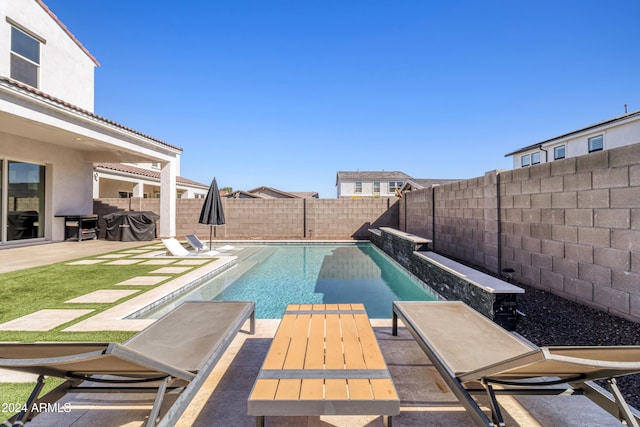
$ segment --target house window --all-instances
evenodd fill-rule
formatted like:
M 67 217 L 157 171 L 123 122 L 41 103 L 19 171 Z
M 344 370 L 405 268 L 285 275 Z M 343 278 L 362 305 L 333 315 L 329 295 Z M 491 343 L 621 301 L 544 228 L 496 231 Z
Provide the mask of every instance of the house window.
M 15 161 L 8 161 L 7 166 L 6 177 L 0 177 L 7 180 L 7 187 L 5 205 L 7 210 L 6 219 L 7 241 L 27 239 L 44 237 L 45 189 L 45 166 Z
M 355 193 L 362 193 L 362 182 L 355 182 Z
M 540 157 L 540 152 L 536 152 L 531 154 L 531 165 L 539 164 L 541 156 Z
M 374 182 L 373 183 L 373 193 L 376 194 L 380 194 L 380 182 L 376 182 L 378 181 Z
M 525 167 L 530 166 L 531 162 L 530 155 L 528 154 L 521 156 L 521 167 Z
M 40 42 L 17 28 L 12 27 L 11 38 L 11 57 L 10 74 L 12 78 L 19 81 L 36 88 L 38 87 L 38 73 L 40 62 Z
M 402 187 L 403 183 L 400 181 L 390 181 L 389 183 L 388 192 L 390 193 L 394 193 Z
M 592 137 L 588 139 L 588 145 L 589 153 L 603 150 L 603 145 L 604 139 L 603 135 L 597 135 L 599 136 Z
M 564 159 L 565 157 L 565 149 L 566 151 L 565 145 L 561 145 L 561 146 L 554 147 L 554 160 Z
M 120 191 L 119 194 L 119 198 L 133 198 L 133 194 L 132 192 Z

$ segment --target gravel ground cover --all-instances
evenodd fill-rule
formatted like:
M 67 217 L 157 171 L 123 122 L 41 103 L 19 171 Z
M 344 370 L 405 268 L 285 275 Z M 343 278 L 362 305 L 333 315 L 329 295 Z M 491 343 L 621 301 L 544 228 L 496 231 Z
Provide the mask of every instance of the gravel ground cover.
M 525 316 L 518 320 L 516 331 L 538 346 L 565 345 L 595 345 L 599 346 L 614 345 L 640 345 L 640 324 L 605 313 L 526 285 L 514 283 L 525 289 L 525 294 L 518 299 L 519 309 Z M 618 384 L 627 402 L 636 408 L 640 409 L 640 374 L 625 377 L 618 379 Z M 600 385 L 606 387 L 605 383 Z

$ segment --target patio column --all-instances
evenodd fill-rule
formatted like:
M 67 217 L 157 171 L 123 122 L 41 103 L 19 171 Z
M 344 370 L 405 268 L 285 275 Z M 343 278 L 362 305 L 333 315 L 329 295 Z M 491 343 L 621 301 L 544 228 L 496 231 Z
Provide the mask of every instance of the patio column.
M 133 189 L 132 194 L 133 192 L 133 197 L 142 198 L 144 197 L 144 182 L 142 181 L 138 181 L 133 184 Z
M 158 235 L 163 238 L 174 237 L 176 234 L 176 196 L 177 159 L 173 159 L 168 162 L 163 164 L 161 171 L 160 188 L 160 229 Z

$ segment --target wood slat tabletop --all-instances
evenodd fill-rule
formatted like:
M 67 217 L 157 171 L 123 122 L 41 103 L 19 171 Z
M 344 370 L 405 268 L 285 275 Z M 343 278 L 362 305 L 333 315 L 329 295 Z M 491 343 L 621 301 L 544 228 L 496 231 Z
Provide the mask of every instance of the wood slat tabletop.
M 287 307 L 249 398 L 248 405 L 249 415 L 263 416 L 270 415 L 339 415 L 362 414 L 395 415 L 399 413 L 399 399 L 363 304 L 318 304 L 300 305 L 292 304 Z

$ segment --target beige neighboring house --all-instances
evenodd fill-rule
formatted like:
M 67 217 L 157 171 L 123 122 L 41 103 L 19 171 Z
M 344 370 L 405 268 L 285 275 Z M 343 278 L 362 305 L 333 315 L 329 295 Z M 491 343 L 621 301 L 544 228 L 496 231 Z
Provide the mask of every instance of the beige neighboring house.
M 360 198 L 383 197 L 393 197 L 398 195 L 400 189 L 411 176 L 399 171 L 339 171 L 336 176 L 337 198 Z
M 160 198 L 160 184 L 161 172 L 159 163 L 137 163 L 133 164 L 119 163 L 95 163 L 93 177 L 93 198 L 130 198 L 134 197 L 147 198 Z M 209 187 L 206 185 L 177 175 L 176 180 L 176 192 L 178 198 L 205 198 Z
M 397 171 L 339 171 L 336 176 L 337 198 L 361 198 L 384 197 L 400 197 L 403 192 L 419 189 L 438 184 L 444 184 L 457 181 L 460 179 L 417 179 L 410 176 L 403 172 Z
M 316 192 L 286 192 L 269 187 L 263 186 L 248 191 L 240 190 L 235 191 L 226 195 L 226 197 L 233 198 L 257 198 L 264 199 L 287 198 L 318 198 L 319 194 Z
M 155 163 L 159 165 L 160 208 L 159 237 L 175 236 L 176 226 L 176 180 L 179 175 L 182 149 L 98 115 L 94 113 L 94 69 L 100 64 L 41 0 L 1 0 L 0 5 L 0 245 L 10 245 L 15 243 L 64 240 L 65 236 L 65 215 L 93 214 L 93 163 Z
M 640 143 L 640 110 L 597 123 L 547 140 L 518 149 L 505 155 L 505 157 L 513 157 L 513 168 L 517 169 L 538 164 L 610 149 L 633 144 Z

